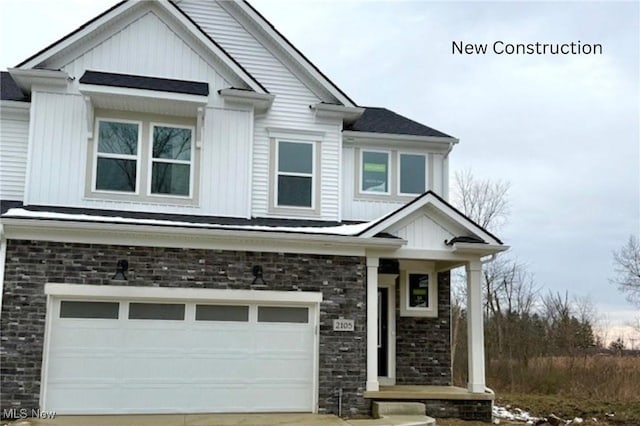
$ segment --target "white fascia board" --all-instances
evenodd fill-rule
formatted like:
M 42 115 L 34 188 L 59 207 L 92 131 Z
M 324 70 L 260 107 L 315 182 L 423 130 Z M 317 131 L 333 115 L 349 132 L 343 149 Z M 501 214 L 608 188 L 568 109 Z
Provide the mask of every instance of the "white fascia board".
M 134 1 L 127 1 L 120 4 L 96 20 L 87 24 L 81 30 L 74 33 L 59 41 L 52 46 L 44 50 L 20 65 L 19 69 L 28 69 L 36 66 L 49 58 L 54 56 L 83 38 L 87 35 L 97 30 L 103 25 L 116 17 L 137 6 L 138 2 Z
M 26 101 L 17 101 L 7 100 L 3 100 L 1 101 L 0 102 L 0 108 L 9 110 L 12 109 L 23 111 L 27 111 L 27 113 L 30 109 L 31 103 Z
M 363 237 L 371 237 L 385 230 L 427 205 L 431 204 L 450 219 L 464 228 L 469 230 L 490 244 L 498 246 L 504 246 L 492 236 L 478 226 L 474 224 L 457 212 L 436 198 L 433 194 L 429 193 L 424 196 L 412 204 L 400 209 L 395 213 L 388 216 L 363 233 L 362 234 Z
M 2 218 L 6 239 L 19 239 L 76 243 L 84 243 L 204 249 L 213 249 L 239 251 L 287 252 L 296 253 L 363 256 L 366 249 L 394 250 L 406 244 L 406 240 L 386 238 L 367 238 L 352 236 L 256 231 L 158 226 L 86 222 L 22 219 Z
M 200 29 L 192 22 L 188 19 L 166 0 L 159 0 L 154 2 L 134 1 L 125 1 L 99 18 L 88 24 L 76 32 L 59 41 L 19 66 L 20 69 L 27 69 L 32 68 L 70 47 L 95 31 L 96 32 L 113 20 L 122 15 L 129 12 L 138 7 L 148 7 L 159 6 L 166 12 L 172 16 L 198 40 L 211 51 L 234 73 L 250 88 L 259 93 L 267 93 L 263 87 L 238 64 L 229 57 L 229 55 L 204 35 Z
M 348 130 L 342 131 L 343 139 L 347 142 L 365 142 L 378 141 L 381 143 L 387 143 L 400 141 L 403 142 L 410 142 L 428 144 L 435 146 L 439 146 L 447 149 L 452 145 L 459 143 L 459 139 L 451 137 L 420 136 L 385 133 L 364 132 Z
M 57 70 L 33 69 L 9 68 L 8 71 L 12 78 L 23 92 L 31 93 L 33 85 L 44 88 L 65 88 L 67 85 L 70 78 L 66 72 Z
M 183 25 L 192 32 L 195 37 L 212 51 L 217 56 L 222 60 L 224 64 L 243 80 L 245 84 L 257 93 L 267 94 L 266 90 L 237 63 L 230 58 L 228 53 L 222 49 L 203 34 L 201 30 L 193 22 L 178 11 L 177 6 L 172 6 L 167 0 L 161 0 L 152 3 L 161 5 L 165 10 L 173 16 Z
M 307 73 L 320 83 L 322 87 L 337 99 L 341 103 L 346 106 L 357 107 L 357 105 L 337 89 L 335 85 L 311 65 L 308 59 L 306 59 L 282 38 L 284 37 L 277 32 L 266 21 L 266 19 L 260 16 L 249 6 L 244 1 L 233 0 L 235 1 L 221 2 L 221 6 L 234 6 L 240 10 L 246 15 L 267 35 L 293 60 Z
M 91 97 L 98 97 L 101 95 L 131 97 L 137 97 L 152 100 L 165 100 L 177 102 L 192 103 L 202 107 L 208 103 L 208 96 L 180 93 L 145 89 L 118 87 L 104 85 L 88 84 L 79 84 L 79 91 L 84 95 Z
M 482 257 L 495 254 L 506 251 L 510 248 L 510 246 L 504 245 L 489 244 L 469 243 L 454 243 L 452 246 L 454 253 L 467 254 L 471 254 L 478 255 Z
M 251 105 L 259 112 L 266 111 L 272 104 L 276 96 L 272 94 L 258 93 L 250 91 L 232 88 L 226 88 L 218 91 L 221 97 L 225 99 L 225 101 Z
M 78 284 L 52 283 L 46 283 L 44 291 L 46 295 L 58 298 L 73 299 L 101 299 L 111 300 L 115 299 L 136 300 L 159 300 L 202 301 L 218 301 L 242 303 L 268 302 L 275 303 L 310 304 L 321 303 L 323 298 L 321 292 L 293 291 L 247 290 L 212 289 L 190 288 L 180 288 L 125 286 L 102 286 Z
M 309 106 L 315 113 L 316 117 L 321 118 L 340 118 L 348 122 L 352 122 L 358 119 L 364 112 L 366 108 L 358 107 L 349 107 L 341 105 L 328 104 L 324 103 L 317 103 Z

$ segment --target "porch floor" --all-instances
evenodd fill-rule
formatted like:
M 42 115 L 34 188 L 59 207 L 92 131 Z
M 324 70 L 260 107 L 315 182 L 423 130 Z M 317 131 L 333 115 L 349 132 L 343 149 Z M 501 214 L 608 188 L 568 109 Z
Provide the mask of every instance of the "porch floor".
M 364 397 L 371 399 L 388 399 L 411 400 L 494 400 L 495 394 L 487 392 L 481 393 L 473 393 L 464 388 L 453 386 L 419 385 L 397 385 L 395 386 L 380 386 L 380 391 L 368 391 L 364 392 Z

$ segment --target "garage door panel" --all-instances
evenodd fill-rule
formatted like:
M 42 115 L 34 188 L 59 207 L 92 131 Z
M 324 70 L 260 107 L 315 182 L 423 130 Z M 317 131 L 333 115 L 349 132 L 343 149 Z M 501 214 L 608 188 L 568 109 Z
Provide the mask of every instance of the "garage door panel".
M 294 350 L 305 351 L 312 342 L 313 335 L 312 330 L 309 326 L 299 326 L 293 325 L 289 326 L 277 325 L 270 327 L 259 324 L 257 328 L 256 343 L 262 351 L 282 350 L 284 348 L 288 350 Z
M 249 375 L 256 370 L 252 367 L 247 366 L 251 364 L 252 359 L 248 354 L 241 357 L 223 357 L 219 356 L 214 358 L 199 358 L 191 359 L 186 374 L 190 377 L 199 377 L 203 380 L 211 381 L 217 378 L 234 377 L 230 382 L 234 383 L 239 381 L 235 377 Z M 247 371 L 250 367 L 252 371 Z
M 103 353 L 100 356 L 89 353 L 85 350 L 86 355 L 79 351 L 72 354 L 62 354 L 59 352 L 50 354 L 57 360 L 49 368 L 49 377 L 50 383 L 59 380 L 81 380 L 86 379 L 91 382 L 111 380 L 111 378 L 119 376 L 117 362 L 114 362 L 116 354 Z
M 250 411 L 252 398 L 250 391 L 247 389 L 247 385 L 243 383 L 237 385 L 229 384 L 195 385 L 194 389 L 195 391 L 192 397 L 192 403 L 195 410 L 202 412 L 245 412 Z
M 300 407 L 308 406 L 311 400 L 312 396 L 308 386 L 303 384 L 301 385 L 290 384 L 284 388 L 282 384 L 256 384 L 253 389 L 253 399 L 254 403 L 252 409 L 255 411 L 301 411 Z
M 118 392 L 114 392 L 114 388 L 113 384 L 107 383 L 103 384 L 91 383 L 80 383 L 78 384 L 56 384 L 53 388 L 49 389 L 47 400 L 47 404 L 60 412 L 70 413 L 69 414 L 86 412 L 84 407 L 91 407 L 93 413 L 103 413 L 114 412 L 114 407 L 122 407 L 122 402 Z M 80 401 L 78 395 L 82 395 Z
M 121 311 L 118 319 L 100 319 L 52 318 L 45 392 L 46 409 L 63 413 L 172 413 L 278 411 L 308 412 L 313 410 L 314 360 L 315 337 L 310 306 L 297 311 L 287 307 L 280 311 L 272 309 L 262 316 L 267 322 L 257 322 L 258 304 L 249 304 L 242 309 L 209 307 L 200 310 L 200 319 L 196 321 L 197 303 L 184 303 L 184 320 L 130 319 L 127 314 L 128 301 L 120 300 Z M 282 312 L 299 323 L 280 323 L 276 321 Z M 153 307 L 147 311 L 161 317 L 161 312 Z

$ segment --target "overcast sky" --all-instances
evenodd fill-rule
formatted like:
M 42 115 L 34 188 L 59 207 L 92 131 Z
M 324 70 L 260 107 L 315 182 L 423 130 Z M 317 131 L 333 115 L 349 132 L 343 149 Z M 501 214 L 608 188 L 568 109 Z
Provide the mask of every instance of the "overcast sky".
M 511 218 L 499 235 L 511 247 L 510 255 L 527 264 L 538 283 L 546 289 L 590 297 L 612 323 L 621 323 L 639 314 L 607 280 L 613 275 L 612 251 L 622 245 L 631 234 L 640 235 L 640 2 L 522 2 L 316 1 L 252 0 L 252 4 L 333 81 L 360 105 L 385 107 L 461 139 L 452 154 L 452 171 L 471 168 L 477 177 L 510 181 Z M 88 0 L 1 0 L 0 5 L 0 65 L 3 69 L 14 65 L 82 24 L 117 1 Z M 495 41 L 510 43 L 599 43 L 602 47 L 602 55 L 499 55 L 490 51 Z M 488 43 L 487 55 L 452 54 L 452 42 Z

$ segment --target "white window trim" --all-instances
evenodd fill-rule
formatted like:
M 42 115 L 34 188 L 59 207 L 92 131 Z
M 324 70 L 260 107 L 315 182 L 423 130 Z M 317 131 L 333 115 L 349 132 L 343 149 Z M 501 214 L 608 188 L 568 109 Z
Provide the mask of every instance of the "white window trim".
M 383 150 L 362 148 L 359 152 L 359 168 L 358 191 L 360 194 L 373 195 L 391 195 L 391 162 L 392 152 L 387 150 Z M 364 169 L 364 165 L 363 161 L 365 152 L 369 153 L 383 153 L 387 155 L 387 173 L 386 192 L 374 191 L 367 191 L 363 190 L 364 178 L 363 180 Z
M 316 209 L 316 181 L 317 177 L 316 162 L 317 158 L 316 157 L 316 141 L 302 140 L 298 140 L 294 138 L 276 138 L 275 143 L 276 150 L 275 155 L 275 159 L 274 194 L 274 207 L 277 209 L 290 209 L 302 211 L 312 211 Z M 279 175 L 286 176 L 311 177 L 311 206 L 298 206 L 282 205 L 278 204 L 279 179 Z M 311 145 L 312 153 L 312 173 L 279 172 L 279 156 L 280 144 L 281 142 L 290 143 Z
M 188 200 L 193 199 L 194 189 L 194 170 L 195 144 L 195 127 L 191 126 L 160 122 L 149 122 L 149 144 L 148 149 L 149 151 L 147 169 L 147 184 L 146 195 L 150 197 L 184 199 Z M 191 133 L 190 161 L 166 159 L 153 159 L 153 135 L 155 127 L 165 127 L 185 129 L 189 129 Z M 171 164 L 189 164 L 189 196 L 180 195 L 155 193 L 151 193 L 152 183 L 152 171 L 154 161 L 157 162 Z
M 429 185 L 428 176 L 429 176 L 428 169 L 428 165 L 429 157 L 427 154 L 415 152 L 407 151 L 398 151 L 397 156 L 397 165 L 396 169 L 397 175 L 397 194 L 400 196 L 410 196 L 414 197 L 423 194 L 427 189 Z M 406 193 L 401 191 L 402 185 L 401 177 L 402 169 L 402 155 L 420 156 L 424 158 L 425 163 L 424 169 L 425 187 L 422 192 L 416 193 Z
M 434 270 L 425 269 L 421 270 L 415 270 L 411 270 L 403 271 L 400 286 L 400 315 L 404 317 L 419 317 L 438 318 L 438 290 L 437 275 Z M 409 275 L 414 274 L 428 275 L 429 279 L 428 297 L 429 305 L 427 308 L 417 307 L 409 307 Z
M 91 191 L 99 194 L 136 195 L 140 195 L 140 182 L 142 151 L 142 131 L 143 121 L 114 118 L 96 118 L 96 123 L 94 131 L 94 140 L 92 176 Z M 131 192 L 123 191 L 101 190 L 97 188 L 97 169 L 98 155 L 102 158 L 107 158 L 133 160 L 135 159 L 136 163 L 136 176 L 135 191 Z M 135 156 L 123 154 L 99 153 L 99 131 L 101 122 L 107 122 L 133 124 L 138 124 L 137 147 L 137 153 Z

